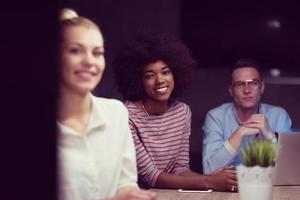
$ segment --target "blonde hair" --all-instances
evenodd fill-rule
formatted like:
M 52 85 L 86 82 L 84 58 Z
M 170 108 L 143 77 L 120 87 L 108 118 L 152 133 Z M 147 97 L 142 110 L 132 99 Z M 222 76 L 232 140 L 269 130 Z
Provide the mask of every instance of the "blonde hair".
M 67 8 L 65 8 L 61 10 L 59 18 L 60 22 L 60 28 L 61 33 L 63 32 L 65 28 L 73 26 L 83 26 L 89 28 L 93 28 L 97 29 L 101 34 L 101 31 L 99 27 L 96 23 L 89 19 L 85 17 L 79 16 L 74 10 Z
M 65 8 L 61 10 L 60 15 L 59 17 L 60 21 L 66 20 L 70 20 L 74 18 L 77 18 L 78 16 L 78 15 L 74 10 L 67 8 Z

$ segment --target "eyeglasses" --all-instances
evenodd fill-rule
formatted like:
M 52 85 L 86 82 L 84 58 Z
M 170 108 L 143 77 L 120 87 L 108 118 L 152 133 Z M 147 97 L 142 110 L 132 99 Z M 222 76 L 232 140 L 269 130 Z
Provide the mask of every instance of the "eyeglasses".
M 256 79 L 251 80 L 253 79 L 250 80 L 240 81 L 233 82 L 232 85 L 235 89 L 240 90 L 242 90 L 246 88 L 247 87 L 251 89 L 252 90 L 257 90 L 259 89 L 261 85 L 261 81 L 260 81 Z

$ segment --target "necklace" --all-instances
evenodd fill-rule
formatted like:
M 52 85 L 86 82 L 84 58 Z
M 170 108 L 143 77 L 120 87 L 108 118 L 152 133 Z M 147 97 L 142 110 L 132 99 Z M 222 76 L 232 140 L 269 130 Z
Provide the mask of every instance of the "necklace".
M 144 103 L 142 103 L 142 105 L 143 111 L 148 115 L 146 116 L 150 116 L 146 109 L 144 105 Z
M 142 103 L 142 107 L 143 111 L 148 115 L 146 116 L 150 116 L 150 115 L 147 111 L 143 102 Z M 165 114 L 168 110 L 168 105 L 165 110 L 162 114 L 153 114 L 156 115 L 161 115 Z

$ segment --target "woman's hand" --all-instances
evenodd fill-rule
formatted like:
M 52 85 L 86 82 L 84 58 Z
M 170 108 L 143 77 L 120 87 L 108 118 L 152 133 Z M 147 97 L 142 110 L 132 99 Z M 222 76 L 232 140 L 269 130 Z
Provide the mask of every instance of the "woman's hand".
M 121 189 L 115 197 L 114 200 L 155 200 L 156 198 L 156 193 L 150 191 L 144 190 L 142 190 L 138 188 L 134 187 L 129 187 L 131 188 L 127 188 Z
M 237 178 L 236 169 L 235 171 L 234 167 L 225 167 L 217 170 L 210 174 L 211 178 L 211 188 L 214 190 L 221 191 L 225 191 L 236 192 L 237 190 Z

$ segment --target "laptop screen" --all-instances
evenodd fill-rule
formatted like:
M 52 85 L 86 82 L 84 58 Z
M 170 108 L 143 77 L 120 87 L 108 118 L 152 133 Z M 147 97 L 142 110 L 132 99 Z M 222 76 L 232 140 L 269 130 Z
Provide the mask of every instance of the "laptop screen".
M 274 176 L 273 181 L 274 185 L 300 185 L 300 132 L 292 132 L 290 133 L 280 133 L 279 136 L 279 152 L 277 158 L 275 162 Z

